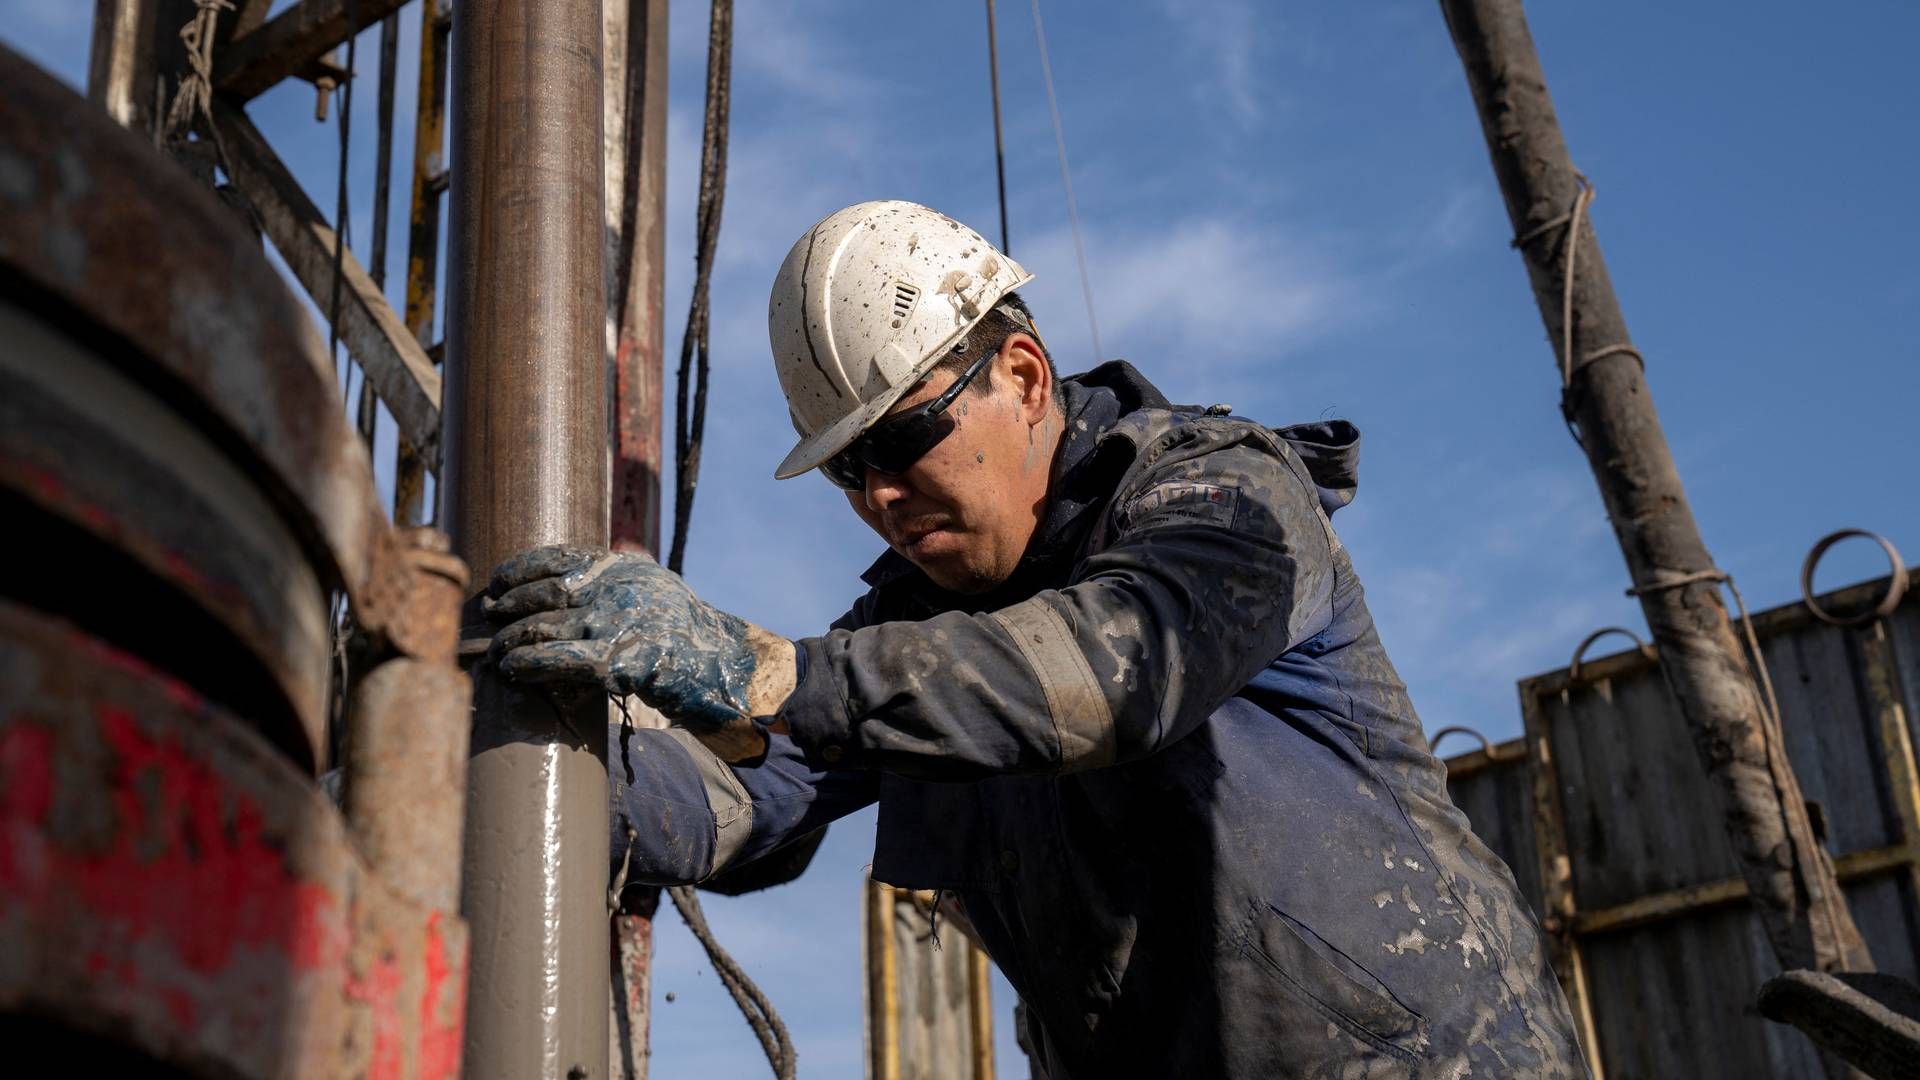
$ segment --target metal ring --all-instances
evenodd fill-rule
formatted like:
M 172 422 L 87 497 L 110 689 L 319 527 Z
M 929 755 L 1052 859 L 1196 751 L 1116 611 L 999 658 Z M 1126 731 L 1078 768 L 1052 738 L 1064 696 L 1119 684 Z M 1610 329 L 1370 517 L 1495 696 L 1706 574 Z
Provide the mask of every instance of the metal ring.
M 1583 639 L 1576 647 L 1569 666 L 1569 681 L 1579 682 L 1581 665 L 1586 651 L 1600 638 L 1608 634 L 1623 634 L 1634 641 L 1639 652 L 1650 660 L 1657 659 L 1654 650 L 1634 632 L 1624 627 L 1612 626 L 1596 630 Z
M 1500 761 L 1505 759 L 1485 735 L 1479 731 L 1470 727 L 1454 725 L 1442 728 L 1429 738 L 1429 752 L 1437 756 L 1437 745 L 1449 734 L 1463 734 L 1476 739 L 1480 744 L 1483 752 L 1489 761 Z
M 1803 565 L 1801 576 L 1802 601 L 1817 619 L 1830 625 L 1845 627 L 1858 626 L 1889 615 L 1896 609 L 1907 588 L 1906 567 L 1899 552 L 1890 541 L 1878 534 L 1865 529 L 1847 528 L 1832 533 L 1821 539 L 1810 551 Z M 1873 609 L 1848 616 L 1837 616 L 1820 607 L 1813 594 L 1812 584 L 1815 568 L 1826 552 L 1839 541 L 1859 536 L 1875 541 L 1887 555 L 1892 568 L 1890 585 L 1887 592 Z

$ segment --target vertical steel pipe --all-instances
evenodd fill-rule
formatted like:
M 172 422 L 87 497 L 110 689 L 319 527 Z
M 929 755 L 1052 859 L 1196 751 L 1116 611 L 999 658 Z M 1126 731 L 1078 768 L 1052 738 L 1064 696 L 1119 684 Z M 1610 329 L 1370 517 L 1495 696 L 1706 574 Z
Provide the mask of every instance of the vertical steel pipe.
M 362 854 L 381 878 L 410 900 L 436 910 L 452 911 L 458 906 L 472 687 L 455 662 L 459 609 L 471 576 L 462 562 L 447 552 L 448 538 L 434 530 L 412 529 L 400 534 L 406 591 L 397 599 L 387 635 L 397 654 L 375 667 L 354 690 L 348 717 L 344 810 Z
M 454 21 L 452 178 L 443 519 L 478 581 L 503 557 L 542 543 L 607 544 L 608 470 L 603 278 L 602 13 L 600 0 L 465 0 Z M 465 1059 L 468 1076 L 520 1080 L 604 1075 L 608 1043 L 607 789 L 604 699 L 570 700 L 507 685 L 484 666 L 477 670 L 462 906 L 474 930 Z

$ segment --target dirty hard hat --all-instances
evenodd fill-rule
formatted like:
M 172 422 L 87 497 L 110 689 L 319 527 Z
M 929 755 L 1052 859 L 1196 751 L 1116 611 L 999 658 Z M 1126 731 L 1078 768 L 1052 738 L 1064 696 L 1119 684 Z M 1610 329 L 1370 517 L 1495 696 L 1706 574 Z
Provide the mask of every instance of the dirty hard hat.
M 769 334 L 774 363 L 800 440 L 774 472 L 783 480 L 811 470 L 850 444 L 930 372 L 1004 296 L 1033 277 L 967 226 L 917 203 L 891 200 L 860 203 L 833 213 L 808 230 L 792 248 L 778 272 L 769 301 Z

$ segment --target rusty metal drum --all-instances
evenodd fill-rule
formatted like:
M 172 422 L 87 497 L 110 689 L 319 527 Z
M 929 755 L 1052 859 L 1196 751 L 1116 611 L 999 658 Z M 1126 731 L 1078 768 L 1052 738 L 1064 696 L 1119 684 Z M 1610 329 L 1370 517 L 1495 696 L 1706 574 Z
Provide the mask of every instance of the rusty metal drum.
M 141 1075 L 451 1077 L 459 1072 L 467 933 L 455 910 L 468 686 L 453 664 L 453 635 L 466 576 L 443 543 L 396 534 L 375 502 L 370 459 L 346 422 L 330 362 L 313 324 L 236 213 L 146 143 L 15 54 L 0 47 L 0 515 L 8 534 L 0 580 L 0 1024 L 18 1061 L 57 1050 L 63 1070 L 92 1075 L 95 1065 Z M 369 732 L 358 805 L 350 820 L 321 792 L 332 676 L 331 596 L 342 593 L 389 657 L 352 728 Z M 396 782 L 421 754 L 432 761 L 414 783 Z

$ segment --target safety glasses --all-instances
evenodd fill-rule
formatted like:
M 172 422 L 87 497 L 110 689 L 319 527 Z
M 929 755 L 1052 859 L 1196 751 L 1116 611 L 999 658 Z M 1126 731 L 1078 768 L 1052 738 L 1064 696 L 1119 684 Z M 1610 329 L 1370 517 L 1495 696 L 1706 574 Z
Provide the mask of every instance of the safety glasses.
M 819 470 L 837 487 L 851 491 L 864 490 L 867 468 L 894 475 L 903 472 L 950 435 L 957 424 L 946 412 L 967 386 L 997 356 L 997 351 L 989 351 L 971 364 L 960 377 L 936 398 L 878 421 L 846 448 L 823 463 Z

